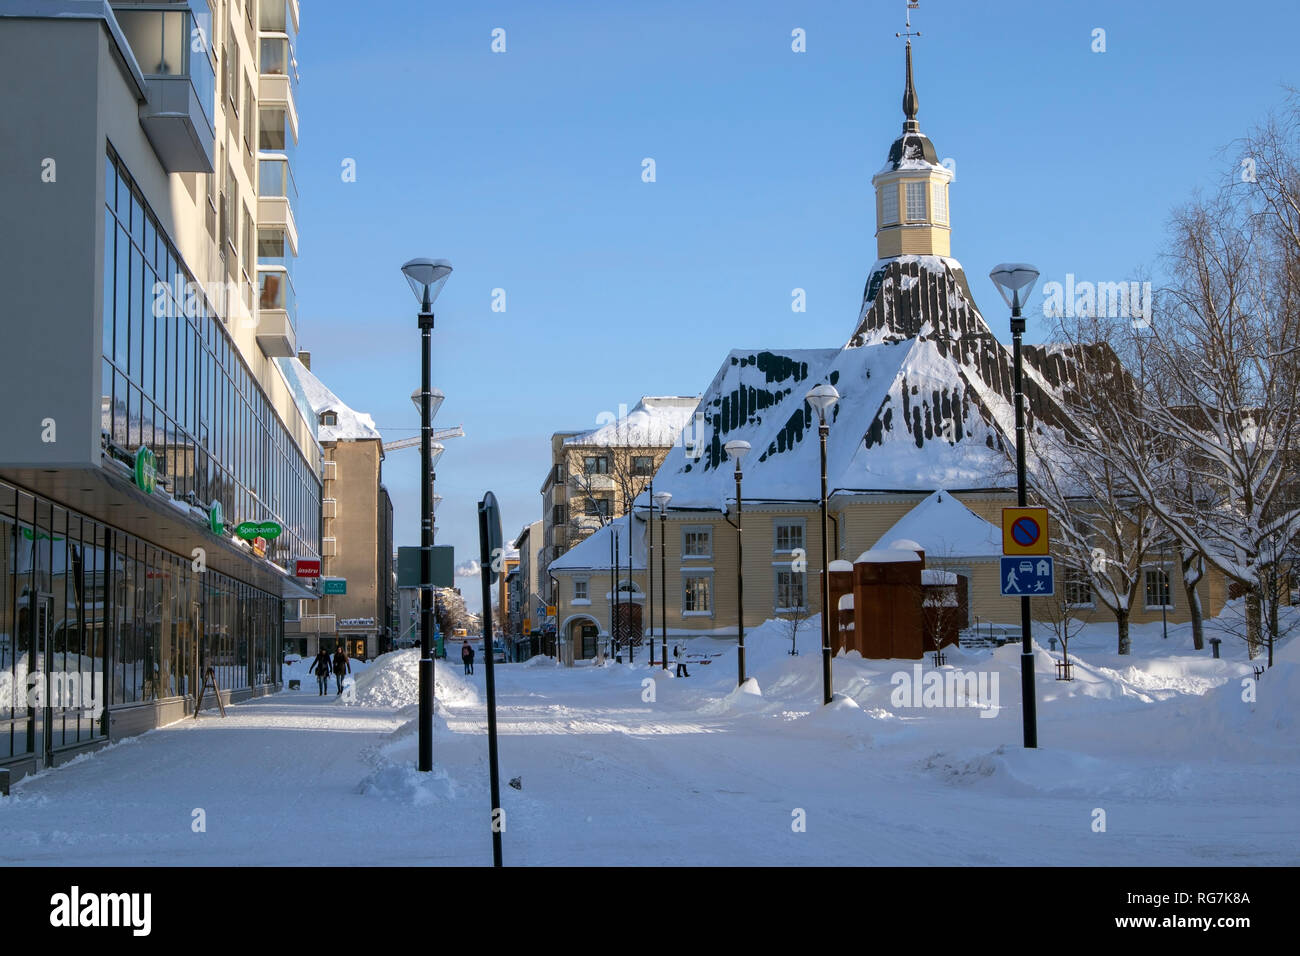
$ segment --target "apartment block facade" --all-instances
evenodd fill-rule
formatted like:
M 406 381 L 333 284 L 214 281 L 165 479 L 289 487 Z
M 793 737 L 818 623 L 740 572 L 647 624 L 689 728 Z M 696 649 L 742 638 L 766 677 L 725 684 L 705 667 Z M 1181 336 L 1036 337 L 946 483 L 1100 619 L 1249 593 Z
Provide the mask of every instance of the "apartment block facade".
M 294 575 L 295 560 L 319 555 L 321 453 L 314 425 L 274 362 L 296 350 L 295 312 L 287 278 L 296 251 L 290 159 L 297 126 L 292 67 L 298 12 L 295 0 L 200 0 L 150 4 L 92 0 L 0 0 L 0 59 L 13 81 L 0 90 L 0 202 L 8 226 L 0 236 L 0 328 L 13 361 L 0 388 L 0 576 L 0 763 L 20 775 L 191 713 L 206 676 L 227 702 L 269 692 L 281 684 L 284 603 L 315 598 L 314 590 Z M 273 262 L 260 254 L 276 235 L 285 237 Z M 233 532 L 240 526 L 260 529 L 248 539 Z

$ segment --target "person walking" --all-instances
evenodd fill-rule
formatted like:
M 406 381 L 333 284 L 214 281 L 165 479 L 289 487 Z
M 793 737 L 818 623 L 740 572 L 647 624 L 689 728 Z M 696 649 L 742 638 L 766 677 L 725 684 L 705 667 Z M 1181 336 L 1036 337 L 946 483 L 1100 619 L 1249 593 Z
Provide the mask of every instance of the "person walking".
M 689 673 L 686 668 L 685 653 L 683 646 L 679 643 L 675 643 L 673 651 L 674 658 L 676 659 L 676 666 L 675 677 L 689 677 Z
M 318 652 L 310 667 L 310 672 L 316 674 L 318 682 L 319 695 L 323 697 L 327 692 L 329 676 L 331 669 L 330 655 L 322 647 Z
M 342 693 L 344 675 L 351 673 L 350 660 L 343 646 L 339 644 L 333 659 L 333 671 L 336 678 L 337 690 L 338 695 Z
M 473 675 L 473 663 L 475 654 L 474 649 L 470 646 L 468 642 L 463 642 L 461 654 L 464 667 L 464 673 L 467 675 Z

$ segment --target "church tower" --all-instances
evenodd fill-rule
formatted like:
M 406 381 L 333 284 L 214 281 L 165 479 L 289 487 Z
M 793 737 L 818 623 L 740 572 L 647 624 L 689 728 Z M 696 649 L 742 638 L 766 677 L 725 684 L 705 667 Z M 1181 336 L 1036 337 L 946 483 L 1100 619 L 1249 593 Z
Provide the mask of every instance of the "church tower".
M 906 73 L 903 106 L 905 117 L 902 135 L 892 144 L 886 166 L 871 179 L 876 192 L 877 258 L 886 259 L 906 255 L 931 255 L 945 257 L 950 256 L 950 228 L 948 191 L 953 173 L 939 163 L 933 144 L 920 130 L 916 117 L 919 105 L 914 83 L 910 38 L 906 44 Z

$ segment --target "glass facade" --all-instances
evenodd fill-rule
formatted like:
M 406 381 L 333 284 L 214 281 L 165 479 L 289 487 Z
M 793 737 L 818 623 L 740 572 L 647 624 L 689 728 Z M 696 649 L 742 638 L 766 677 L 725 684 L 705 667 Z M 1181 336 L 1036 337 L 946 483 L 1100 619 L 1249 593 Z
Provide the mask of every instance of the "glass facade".
M 156 455 L 159 476 L 173 497 L 203 507 L 218 499 L 228 522 L 274 520 L 284 529 L 272 542 L 268 557 L 285 567 L 295 557 L 319 552 L 319 448 L 300 449 L 271 405 L 226 332 L 206 293 L 199 287 L 110 146 L 107 165 L 104 253 L 102 430 L 111 447 L 129 455 L 144 444 Z
M 188 559 L 0 481 L 0 761 L 31 754 L 42 757 L 107 736 L 107 708 L 195 695 L 197 678 L 211 665 L 222 690 L 238 691 L 281 681 L 283 631 L 281 598 L 214 571 L 194 572 Z

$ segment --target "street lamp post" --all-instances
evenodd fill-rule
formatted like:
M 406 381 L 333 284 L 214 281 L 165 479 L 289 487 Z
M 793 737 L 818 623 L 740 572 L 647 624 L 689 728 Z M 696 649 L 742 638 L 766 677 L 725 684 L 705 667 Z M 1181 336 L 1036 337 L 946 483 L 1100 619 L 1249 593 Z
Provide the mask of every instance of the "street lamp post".
M 647 500 L 649 505 L 647 513 L 647 588 L 645 604 L 648 618 L 648 630 L 650 637 L 650 666 L 653 666 L 655 645 L 653 599 L 654 595 L 654 579 L 653 570 L 654 548 L 653 519 L 653 500 L 654 496 L 652 475 L 650 480 Z
M 993 269 L 989 275 L 1012 311 L 1010 320 L 1013 342 L 1017 472 L 1017 498 L 1020 508 L 1027 505 L 1026 443 L 1023 380 L 1022 336 L 1026 325 L 1022 310 L 1039 275 L 1035 267 L 1024 263 L 1002 263 Z M 1037 748 L 1035 681 L 1032 647 L 1030 597 L 1021 596 L 1022 659 L 1022 708 L 1024 748 Z
M 661 637 L 662 669 L 667 670 L 666 610 L 666 509 L 672 497 L 670 492 L 659 492 L 654 495 L 654 502 L 658 505 L 660 519 L 661 599 L 660 615 Z
M 432 442 L 431 333 L 434 326 L 433 304 L 452 269 L 448 260 L 413 259 L 402 266 L 402 271 L 421 305 L 417 323 L 421 333 L 422 367 L 421 396 L 421 550 L 420 554 L 421 622 L 421 659 L 419 665 L 419 688 L 418 771 L 431 772 L 433 764 L 433 739 L 432 728 L 434 685 L 434 664 L 431 654 L 431 626 L 433 612 L 431 562 L 433 505 L 429 477 L 432 471 Z
M 826 416 L 841 397 L 833 385 L 822 383 L 810 389 L 804 399 L 818 414 L 821 470 L 821 492 L 820 496 L 822 605 L 821 621 L 824 695 L 824 705 L 832 701 L 832 669 L 829 618 L 829 577 L 828 573 L 827 462 L 826 442 L 829 428 Z
M 735 462 L 736 502 L 737 564 L 737 615 L 738 637 L 738 687 L 746 681 L 743 611 L 743 555 L 742 532 L 742 460 L 752 447 L 749 442 L 741 440 L 732 440 L 723 445 L 727 453 Z

